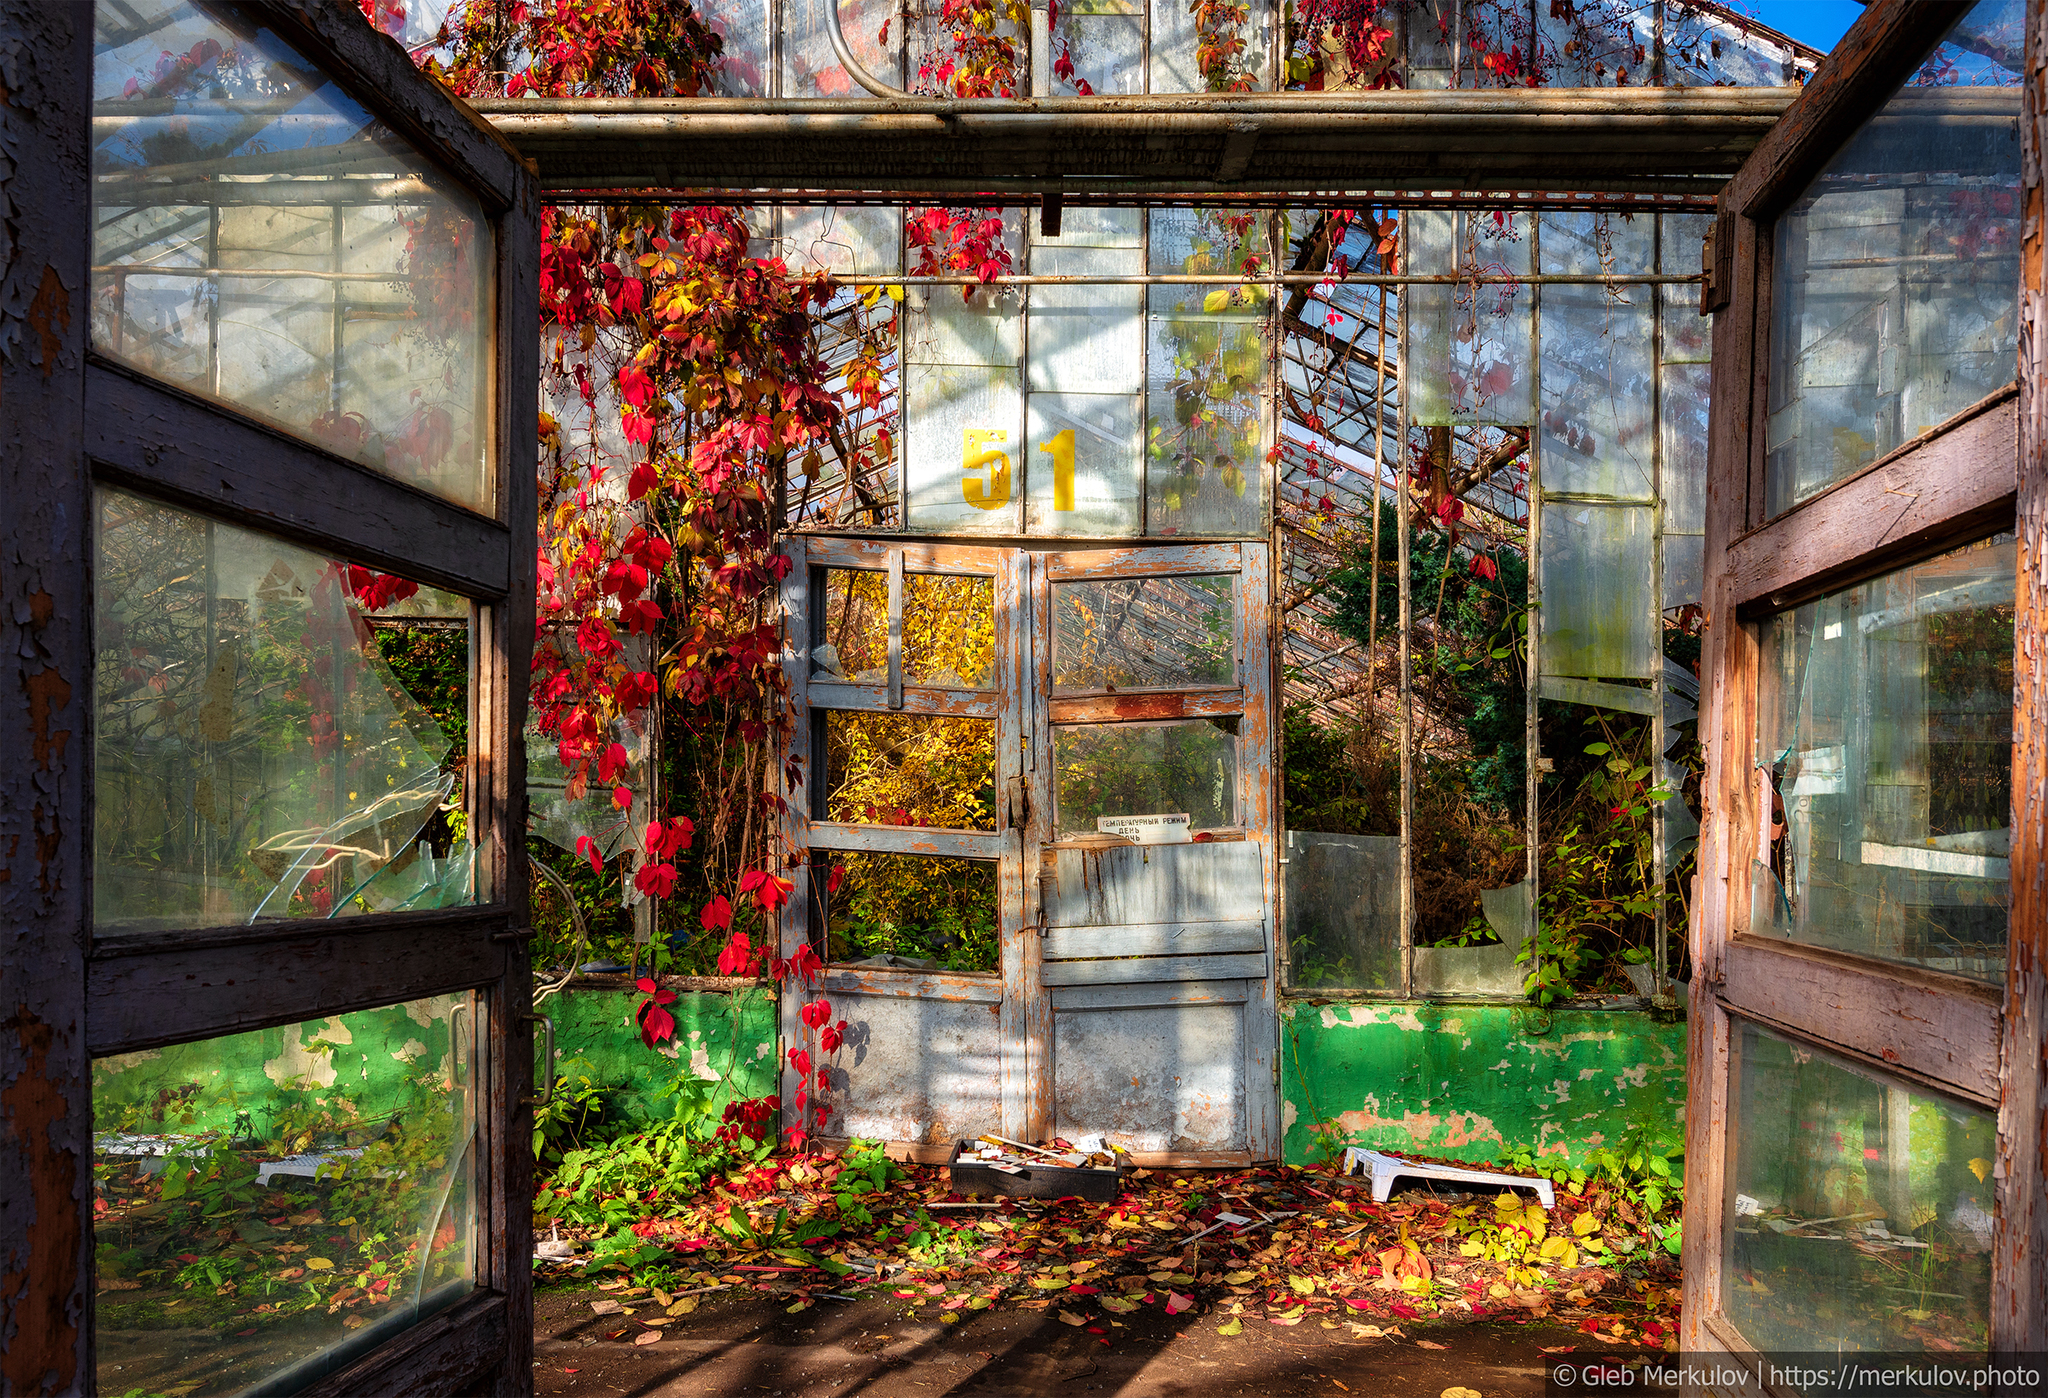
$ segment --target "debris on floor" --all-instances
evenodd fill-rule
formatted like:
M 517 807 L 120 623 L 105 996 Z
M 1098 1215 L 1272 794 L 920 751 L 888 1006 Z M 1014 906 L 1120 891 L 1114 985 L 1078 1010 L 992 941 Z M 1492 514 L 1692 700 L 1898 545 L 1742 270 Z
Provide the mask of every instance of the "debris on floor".
M 1516 1194 L 1407 1192 L 1378 1204 L 1361 1178 L 1279 1165 L 1221 1172 L 1127 1171 L 1116 1200 L 964 1199 L 943 1167 L 891 1163 L 876 1146 L 857 1144 L 843 1156 L 780 1156 L 686 1197 L 608 1202 L 611 1220 L 636 1215 L 621 1227 L 563 1226 L 548 1187 L 537 1202 L 540 1233 L 552 1223 L 584 1249 L 571 1258 L 535 1257 L 539 1282 L 594 1279 L 648 1329 L 690 1312 L 704 1295 L 728 1291 L 773 1292 L 795 1314 L 828 1300 L 889 1297 L 944 1325 L 995 1307 L 1050 1312 L 1063 1324 L 1102 1340 L 1140 1309 L 1203 1317 L 1224 1337 L 1256 1325 L 1343 1327 L 1366 1339 L 1413 1321 L 1552 1317 L 1598 1338 L 1674 1348 L 1678 1306 L 1675 1201 L 1658 1218 L 1606 1179 L 1565 1183 L 1552 1210 Z

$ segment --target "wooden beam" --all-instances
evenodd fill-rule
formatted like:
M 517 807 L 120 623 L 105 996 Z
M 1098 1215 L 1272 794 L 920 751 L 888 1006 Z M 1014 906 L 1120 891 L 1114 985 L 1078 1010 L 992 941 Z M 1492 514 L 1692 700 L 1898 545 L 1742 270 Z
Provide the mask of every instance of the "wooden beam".
M 470 597 L 501 598 L 511 589 L 509 531 L 505 525 L 320 449 L 275 428 L 97 359 L 86 372 L 87 390 L 96 406 L 86 422 L 85 448 L 97 478 L 320 551 Z M 537 432 L 537 421 L 526 425 L 529 439 Z
M 93 1121 L 83 992 L 94 834 L 89 808 L 93 694 L 92 491 L 82 469 L 85 416 L 84 356 L 92 313 L 87 255 L 91 244 L 88 127 L 93 60 L 91 12 L 85 7 L 4 0 L 0 22 L 8 53 L 0 119 L 0 202 L 6 208 L 7 252 L 0 260 L 0 613 L 0 1393 L 27 1394 L 91 1392 Z
M 1789 205 L 1870 117 L 1875 105 L 1912 75 L 1936 40 L 1973 7 L 1972 0 L 1874 0 L 1825 58 L 1783 117 L 1753 150 L 1723 194 L 1723 207 L 1757 221 L 1768 221 Z
M 2048 278 L 2044 278 L 2044 154 L 2048 132 L 2048 6 L 2035 0 L 2026 7 L 2023 117 L 2017 525 L 2018 549 L 2012 767 L 2010 932 L 2000 1049 L 2005 1075 L 1999 1111 L 1990 1324 L 1992 1349 L 2002 1354 L 2048 1350 L 2048 1167 L 2048 658 L 2042 643 L 2048 632 L 2048 393 L 2042 392 L 2048 368 Z
M 514 1323 L 512 1306 L 503 1294 L 480 1292 L 436 1314 L 341 1371 L 300 1392 L 302 1398 L 383 1398 L 391 1394 L 475 1393 L 484 1371 L 502 1367 L 502 1360 L 513 1344 L 512 1330 L 522 1327 L 531 1332 L 531 1323 Z
M 2016 487 L 2018 411 L 2016 390 L 2008 387 L 1925 434 L 1889 456 L 1736 540 L 1726 555 L 1727 598 L 1745 615 L 1778 611 L 1906 565 L 2011 525 Z

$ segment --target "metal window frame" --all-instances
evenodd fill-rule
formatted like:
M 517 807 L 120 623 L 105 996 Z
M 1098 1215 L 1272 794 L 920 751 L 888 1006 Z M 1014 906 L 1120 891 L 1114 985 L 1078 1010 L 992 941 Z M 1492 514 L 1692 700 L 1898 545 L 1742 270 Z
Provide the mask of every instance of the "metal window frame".
M 2044 1048 L 2042 951 L 2048 938 L 2037 880 L 2048 815 L 2042 808 L 2041 584 L 2029 580 L 2029 557 L 2038 560 L 2048 499 L 2038 466 L 2048 439 L 2038 424 L 2040 261 L 2034 256 L 2023 300 L 2019 386 L 1992 395 L 1907 445 L 1773 518 L 1765 518 L 1764 438 L 1775 222 L 1869 116 L 1887 102 L 1934 42 L 1972 6 L 1965 0 L 1875 0 L 1722 194 L 1703 309 L 1714 313 L 1701 739 L 1707 755 L 1699 889 L 1690 930 L 1694 970 L 1690 1007 L 1682 1348 L 1750 1357 L 1755 1349 L 1728 1319 L 1721 1284 L 1732 1104 L 1732 1044 L 1743 1021 L 1813 1044 L 1905 1084 L 1928 1087 L 1999 1113 L 1997 1217 L 1991 1292 L 1991 1346 L 1998 1353 L 2039 1350 L 2048 1334 L 2048 1205 L 2041 1168 L 2042 1082 L 2032 1069 Z M 2017 620 L 2013 874 L 2008 981 L 2004 990 L 1921 969 L 1748 935 L 1749 878 L 1762 810 L 1752 774 L 1761 620 L 1819 596 L 2014 526 L 2025 528 Z M 2029 5 L 2025 108 L 2025 195 L 2038 200 L 2043 6 Z M 2038 249 L 2037 214 L 2025 234 Z
M 0 553 L 9 559 L 0 624 L 10 668 L 5 773 L 0 779 L 0 904 L 10 1028 L 0 1035 L 0 1087 L 11 1107 L 0 1135 L 0 1204 L 7 1272 L 21 1279 L 0 1301 L 0 1386 L 16 1391 L 93 1391 L 92 1057 L 467 989 L 482 999 L 477 1290 L 307 1389 L 320 1395 L 452 1389 L 530 1392 L 530 1036 L 522 741 L 534 607 L 533 527 L 539 186 L 534 168 L 486 123 L 451 99 L 351 6 L 295 0 L 264 6 L 260 21 L 307 56 L 479 199 L 494 231 L 494 515 L 479 514 L 412 488 L 240 414 L 95 357 L 90 348 L 92 11 L 8 0 L 0 27 L 19 37 L 20 79 L 39 99 L 0 105 L 12 170 L 0 174 L 0 195 L 36 215 L 16 221 L 16 251 L 0 285 L 0 329 L 0 441 L 10 507 L 0 525 Z M 471 813 L 493 899 L 476 907 L 330 921 L 94 936 L 91 919 L 93 492 L 104 483 L 462 594 L 474 604 Z

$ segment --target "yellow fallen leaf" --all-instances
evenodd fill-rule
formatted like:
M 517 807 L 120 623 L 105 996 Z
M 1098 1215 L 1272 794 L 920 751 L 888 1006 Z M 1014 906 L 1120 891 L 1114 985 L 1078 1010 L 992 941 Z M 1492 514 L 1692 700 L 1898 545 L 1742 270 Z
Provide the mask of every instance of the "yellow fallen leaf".
M 943 1312 L 940 1318 L 942 1324 L 950 1325 L 959 1323 L 960 1318 L 959 1313 L 955 1311 Z M 799 1309 L 802 1307 L 792 1307 L 792 1310 Z
M 1450 1347 L 1446 1345 L 1428 1340 L 1419 1340 L 1415 1343 L 1421 1348 L 1437 1351 L 1447 1350 Z
M 1217 1328 L 1216 1333 L 1222 1336 L 1236 1336 L 1242 1333 L 1242 1325 L 1240 1320 L 1233 1318 L 1225 1324 Z
M 332 1270 L 335 1264 L 330 1260 L 323 1257 L 308 1257 L 304 1264 L 307 1268 L 318 1271 Z
M 1140 1302 L 1126 1298 L 1114 1296 L 1105 1296 L 1100 1299 L 1100 1303 L 1105 1310 L 1120 1314 L 1126 1314 L 1139 1309 Z
M 1592 1233 L 1598 1225 L 1590 1211 L 1580 1213 L 1572 1222 L 1572 1232 L 1580 1237 L 1584 1237 Z
M 688 1314 L 696 1309 L 699 1303 L 699 1298 L 694 1296 L 684 1296 L 676 1299 L 667 1309 L 667 1315 L 674 1317 Z
M 1968 1166 L 1973 1173 L 1982 1182 L 1987 1180 L 1993 1168 L 1991 1161 L 1983 1158 L 1972 1158 L 1967 1162 Z
M 985 1296 L 974 1296 L 966 1302 L 967 1309 L 976 1310 L 986 1309 L 992 1304 L 989 1298 Z
M 1297 1294 L 1310 1295 L 1314 1293 L 1316 1284 L 1312 1278 L 1300 1275 L 1289 1275 L 1288 1284 Z
M 1070 1284 L 1067 1278 L 1058 1276 L 1036 1276 L 1030 1279 L 1030 1285 L 1041 1290 L 1064 1289 Z
M 1442 1391 L 1439 1398 L 1483 1398 L 1479 1391 L 1463 1386 L 1452 1386 Z

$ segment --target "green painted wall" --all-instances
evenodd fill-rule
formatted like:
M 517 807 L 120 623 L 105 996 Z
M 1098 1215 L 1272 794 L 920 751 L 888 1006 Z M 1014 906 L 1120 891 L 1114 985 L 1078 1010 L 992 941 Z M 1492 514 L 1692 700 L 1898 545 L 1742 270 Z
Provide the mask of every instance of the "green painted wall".
M 643 997 L 630 988 L 577 988 L 549 998 L 539 1009 L 556 1023 L 557 1076 L 566 1083 L 590 1082 L 609 1089 L 606 1108 L 617 1120 L 642 1121 L 667 1115 L 661 1104 L 662 1088 L 684 1074 L 701 1081 L 725 1084 L 713 1092 L 714 1101 L 769 1095 L 777 1091 L 775 1064 L 776 1022 L 773 993 L 763 990 L 682 993 L 668 1008 L 677 1021 L 673 1040 L 652 1051 L 642 1041 L 633 1016 Z
M 1281 1003 L 1285 1155 L 1291 1163 L 1317 1160 L 1317 1123 L 1338 1143 L 1483 1162 L 1522 1145 L 1578 1166 L 1590 1149 L 1613 1143 L 1637 1126 L 1674 1146 L 1683 1142 L 1686 1027 L 1631 1010 L 1538 1010 L 1519 1006 L 1376 1001 L 1321 1004 L 1296 1000 Z

